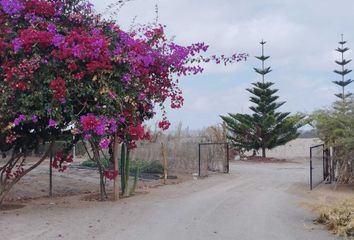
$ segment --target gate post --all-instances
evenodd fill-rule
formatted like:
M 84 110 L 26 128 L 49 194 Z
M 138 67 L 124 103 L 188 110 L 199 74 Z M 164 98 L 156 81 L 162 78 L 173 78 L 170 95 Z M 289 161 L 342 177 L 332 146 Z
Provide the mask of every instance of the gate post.
M 227 160 L 226 173 L 229 173 L 229 161 L 230 163 L 229 156 L 229 145 L 230 144 L 226 143 L 226 156 Z
M 310 149 L 310 190 L 312 190 L 312 146 Z
M 198 177 L 201 177 L 201 155 L 200 157 L 201 153 L 201 145 L 199 142 L 198 147 Z
M 330 177 L 331 183 L 333 180 L 333 182 L 335 181 L 334 166 L 334 151 L 333 147 L 330 147 L 330 166 L 331 164 L 330 171 Z
M 323 180 L 325 180 L 325 150 L 323 146 L 322 156 L 322 160 L 323 170 Z

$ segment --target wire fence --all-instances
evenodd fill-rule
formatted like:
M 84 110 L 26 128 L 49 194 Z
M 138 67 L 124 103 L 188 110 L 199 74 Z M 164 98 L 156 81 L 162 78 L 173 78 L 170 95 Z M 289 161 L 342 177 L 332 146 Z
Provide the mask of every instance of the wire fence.
M 220 143 L 212 142 L 210 143 L 199 143 L 198 150 L 198 173 L 199 177 L 204 177 L 208 176 L 211 172 L 228 173 L 229 171 L 229 147 L 228 143 Z
M 314 188 L 323 182 L 329 174 L 329 163 L 328 150 L 326 149 L 324 144 L 314 146 L 310 147 L 310 189 Z
M 189 138 L 184 140 L 178 139 L 171 139 L 163 141 L 149 142 L 139 142 L 138 147 L 131 152 L 131 161 L 138 161 L 157 162 L 163 164 L 164 161 L 162 152 L 164 151 L 166 157 L 167 163 L 167 168 L 169 172 L 184 173 L 194 173 L 197 171 L 198 163 L 198 139 Z

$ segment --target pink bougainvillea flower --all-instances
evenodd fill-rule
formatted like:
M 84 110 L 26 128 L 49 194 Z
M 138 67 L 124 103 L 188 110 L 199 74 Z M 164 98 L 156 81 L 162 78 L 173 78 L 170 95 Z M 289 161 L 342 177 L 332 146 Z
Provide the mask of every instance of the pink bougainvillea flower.
M 58 169 L 59 172 L 62 172 L 66 170 L 69 165 L 73 162 L 73 156 L 70 154 L 65 153 L 61 151 L 55 154 L 52 164 L 52 167 Z
M 171 123 L 169 121 L 165 120 L 162 120 L 164 121 L 160 121 L 158 124 L 158 127 L 162 129 L 162 130 L 166 130 L 170 127 Z
M 140 124 L 135 126 L 133 125 L 134 126 L 129 126 L 128 129 L 129 136 L 134 140 L 139 140 L 144 139 L 145 133 L 144 127 Z
M 103 173 L 106 178 L 110 180 L 114 180 L 118 175 L 118 171 L 112 170 L 104 170 L 104 171 Z
M 88 115 L 80 117 L 80 122 L 83 127 L 83 128 L 85 131 L 94 130 L 96 128 L 99 123 L 99 122 L 95 116 L 91 114 L 88 114 Z
M 121 123 L 125 123 L 125 120 L 127 120 L 123 117 L 119 117 L 119 122 Z
M 146 96 L 144 93 L 140 93 L 138 96 L 138 100 L 141 101 L 145 100 Z
M 48 124 L 49 127 L 56 127 L 57 125 L 57 123 L 54 119 L 50 118 Z
M 65 102 L 66 92 L 66 83 L 61 77 L 57 78 L 51 82 L 50 87 L 52 89 L 53 93 L 53 99 L 54 99 L 61 102 Z
M 99 146 L 103 149 L 108 149 L 109 148 L 110 140 L 107 138 L 102 138 L 100 141 Z
M 12 40 L 13 49 L 15 53 L 17 53 L 21 50 L 22 46 L 22 42 L 21 39 L 17 38 L 13 39 L 15 40 Z
M 18 116 L 14 121 L 14 125 L 16 126 L 20 124 L 22 122 L 26 120 L 26 116 L 22 114 Z
M 31 119 L 33 123 L 37 123 L 38 121 L 38 116 L 36 115 L 32 115 Z
M 85 140 L 88 140 L 92 138 L 92 135 L 90 134 L 85 134 L 84 137 Z
M 1 0 L 0 3 L 0 4 L 5 12 L 10 15 L 13 16 L 18 14 L 25 9 L 25 5 L 23 1 L 17 0 Z
M 9 144 L 14 143 L 12 142 L 16 141 L 17 137 L 16 136 L 11 134 L 11 135 L 6 136 L 5 142 Z

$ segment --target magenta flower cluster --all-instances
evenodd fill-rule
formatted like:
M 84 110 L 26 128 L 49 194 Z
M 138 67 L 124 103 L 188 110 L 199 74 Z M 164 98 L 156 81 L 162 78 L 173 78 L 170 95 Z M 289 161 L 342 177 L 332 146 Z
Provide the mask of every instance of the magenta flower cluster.
M 16 16 L 22 11 L 25 9 L 25 5 L 24 1 L 16 0 L 0 0 L 0 4 L 5 12 L 6 13 L 12 16 Z

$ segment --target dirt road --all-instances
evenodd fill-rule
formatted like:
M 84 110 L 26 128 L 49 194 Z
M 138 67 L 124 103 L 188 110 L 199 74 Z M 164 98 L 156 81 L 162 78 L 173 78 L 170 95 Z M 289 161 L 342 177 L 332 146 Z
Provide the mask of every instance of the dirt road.
M 232 240 L 315 240 L 338 239 L 318 226 L 313 225 L 311 220 L 313 216 L 306 210 L 297 205 L 302 199 L 299 194 L 294 194 L 294 186 L 306 187 L 307 179 L 307 165 L 298 163 L 247 163 L 241 162 L 231 164 L 231 173 L 227 175 L 215 175 L 202 180 L 196 180 L 154 189 L 147 194 L 143 194 L 116 202 L 95 202 L 79 201 L 78 197 L 60 198 L 52 200 L 33 201 L 24 208 L 0 213 L 0 239 L 8 240 L 23 239 L 79 239 L 160 240 L 164 239 L 175 240 L 202 240 L 209 239 Z

